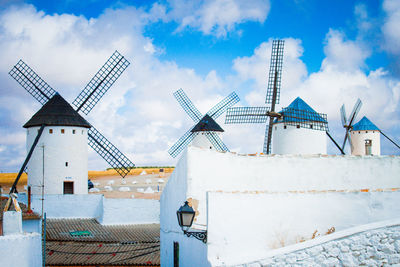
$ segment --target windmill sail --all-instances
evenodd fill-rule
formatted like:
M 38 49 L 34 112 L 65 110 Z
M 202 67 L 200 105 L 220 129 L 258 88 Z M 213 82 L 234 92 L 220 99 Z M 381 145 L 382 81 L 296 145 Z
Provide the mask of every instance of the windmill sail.
M 215 119 L 219 117 L 222 114 L 230 107 L 239 102 L 239 98 L 235 92 L 232 92 L 232 93 L 218 103 L 206 113 L 212 118 Z
M 112 55 L 89 82 L 73 102 L 73 104 L 77 109 L 75 110 L 82 112 L 87 115 L 93 108 L 102 97 L 130 64 L 117 50 Z
M 192 102 L 181 88 L 173 94 L 176 99 L 181 106 L 184 110 L 190 117 L 194 122 L 198 122 L 202 117 L 202 115 L 198 109 L 196 108 Z
M 267 91 L 266 100 L 266 104 L 279 104 L 280 98 L 281 79 L 282 73 L 283 56 L 284 46 L 284 40 L 273 40 L 271 56 L 268 84 Z
M 24 62 L 20 59 L 19 62 L 10 70 L 9 74 L 27 91 L 38 101 L 43 105 L 52 97 L 56 94 L 56 91 L 42 79 Z
M 227 113 L 225 119 L 225 124 L 232 124 L 253 123 L 264 123 L 267 121 L 268 117 L 269 107 L 235 107 L 227 109 Z

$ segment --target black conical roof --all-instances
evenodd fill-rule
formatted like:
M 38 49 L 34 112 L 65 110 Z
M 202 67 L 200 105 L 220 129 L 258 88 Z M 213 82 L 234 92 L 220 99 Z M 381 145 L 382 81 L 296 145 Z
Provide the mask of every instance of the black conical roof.
M 213 131 L 224 132 L 224 130 L 216 123 L 214 119 L 213 119 L 208 115 L 206 114 L 195 126 L 191 131 L 191 132 L 208 131 Z
M 41 126 L 43 123 L 47 126 L 74 126 L 90 128 L 91 126 L 83 117 L 78 114 L 68 102 L 57 93 L 39 110 L 32 117 L 23 127 L 26 128 L 37 126 Z

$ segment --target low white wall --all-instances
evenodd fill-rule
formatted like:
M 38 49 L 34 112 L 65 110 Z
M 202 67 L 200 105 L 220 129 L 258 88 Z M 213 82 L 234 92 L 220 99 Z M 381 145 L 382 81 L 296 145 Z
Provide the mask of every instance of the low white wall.
M 103 214 L 99 222 L 106 225 L 119 224 L 136 224 L 159 223 L 160 221 L 160 205 L 158 200 L 140 199 L 111 199 L 103 198 Z
M 179 161 L 187 161 L 187 172 L 181 175 L 187 180 L 187 190 L 182 194 L 198 203 L 195 208 L 197 212 L 195 227 L 207 224 L 207 212 L 206 191 L 238 191 L 242 192 L 253 191 L 285 192 L 307 190 L 340 190 L 383 189 L 400 188 L 400 156 L 368 156 L 364 157 L 358 156 L 328 156 L 308 155 L 304 156 L 294 155 L 245 156 L 228 153 L 224 153 L 193 147 L 188 147 L 187 152 Z
M 0 266 L 5 267 L 38 267 L 42 266 L 42 257 L 41 236 L 37 233 L 31 233 L 29 234 L 12 235 L 4 236 L 0 236 Z
M 346 192 L 296 193 L 234 193 L 208 192 L 208 259 L 214 265 L 231 265 L 261 257 L 271 250 L 296 243 L 302 241 L 311 239 L 313 235 L 324 235 L 333 227 L 338 231 L 365 224 L 397 217 L 400 212 L 400 191 L 394 192 Z
M 271 251 L 268 256 L 262 259 L 244 264 L 234 265 L 238 267 L 252 266 L 254 267 L 273 266 L 361 266 L 398 266 L 400 263 L 400 219 L 395 219 L 356 227 L 302 243 Z
M 43 206 L 46 213 L 47 218 L 96 218 L 98 219 L 102 217 L 103 207 L 103 195 L 45 195 L 44 200 Z M 42 204 L 41 196 L 33 195 L 32 198 L 32 210 L 37 213 L 41 215 L 42 214 L 41 210 Z

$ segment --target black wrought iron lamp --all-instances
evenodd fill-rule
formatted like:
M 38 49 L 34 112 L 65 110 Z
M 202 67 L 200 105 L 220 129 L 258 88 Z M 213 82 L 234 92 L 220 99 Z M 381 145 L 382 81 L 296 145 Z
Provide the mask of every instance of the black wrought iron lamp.
M 178 209 L 177 214 L 178 222 L 183 231 L 184 234 L 189 237 L 192 236 L 199 240 L 204 241 L 202 242 L 207 243 L 207 231 L 188 231 L 188 230 L 192 225 L 195 216 L 195 212 L 192 207 L 188 205 L 188 201 L 185 201 L 185 204 Z

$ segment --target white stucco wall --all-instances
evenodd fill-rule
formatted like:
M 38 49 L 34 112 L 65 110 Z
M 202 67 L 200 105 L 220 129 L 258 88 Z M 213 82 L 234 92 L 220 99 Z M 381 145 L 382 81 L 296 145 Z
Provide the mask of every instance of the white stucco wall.
M 0 266 L 5 267 L 38 267 L 42 266 L 42 257 L 41 236 L 37 233 L 30 233 L 28 234 L 12 235 L 4 236 L 0 236 Z
M 158 200 L 142 199 L 111 199 L 103 198 L 103 214 L 99 222 L 104 225 L 125 224 L 137 224 L 160 223 L 160 206 Z
M 271 250 L 312 239 L 313 234 L 323 236 L 334 226 L 335 231 L 340 231 L 356 226 L 394 218 L 400 214 L 400 191 L 392 192 L 332 192 L 298 193 L 234 193 L 208 192 L 208 258 L 213 266 L 232 265 L 261 258 Z
M 301 154 L 305 155 L 310 154 L 327 154 L 327 136 L 324 131 L 308 129 L 309 128 L 298 128 L 292 125 L 286 125 L 286 130 L 284 123 L 277 123 L 273 126 L 272 149 L 272 154 Z
M 174 171 L 171 175 L 160 199 L 160 248 L 161 266 L 173 266 L 173 246 L 174 242 L 178 242 L 180 246 L 179 255 L 179 266 L 196 266 L 193 264 L 200 264 L 197 266 L 209 266 L 207 256 L 207 246 L 202 242 L 192 237 L 189 238 L 183 235 L 182 231 L 178 224 L 176 212 L 187 198 L 186 190 L 188 181 L 186 180 L 187 174 L 187 161 L 181 159 L 177 164 Z M 183 153 L 182 158 L 186 158 L 186 149 Z
M 180 242 L 188 242 L 194 238 L 184 237 L 177 223 L 176 212 L 185 200 L 189 200 L 196 212 L 196 217 L 192 228 L 201 230 L 211 226 L 209 213 L 211 205 L 207 196 L 207 192 L 222 192 L 233 195 L 232 202 L 227 204 L 230 212 L 240 211 L 247 212 L 252 210 L 250 203 L 262 209 L 264 205 L 272 211 L 275 207 L 268 203 L 280 195 L 277 199 L 282 199 L 284 203 L 292 203 L 296 207 L 296 201 L 304 204 L 296 210 L 285 204 L 282 210 L 275 210 L 276 218 L 283 217 L 290 215 L 284 210 L 287 208 L 300 216 L 300 214 L 316 216 L 323 209 L 341 209 L 335 202 L 342 203 L 344 208 L 341 212 L 350 219 L 330 217 L 315 224 L 307 225 L 309 221 L 303 219 L 301 226 L 308 225 L 299 233 L 306 235 L 315 230 L 326 231 L 327 225 L 342 228 L 349 227 L 361 223 L 369 223 L 372 219 L 379 220 L 382 214 L 377 210 L 389 191 L 400 189 L 400 157 L 386 156 L 371 157 L 312 155 L 277 155 L 255 156 L 238 155 L 231 153 L 222 153 L 211 150 L 189 147 L 180 159 L 163 192 L 161 199 L 160 213 L 161 233 L 161 263 L 168 264 L 173 256 L 172 244 L 173 240 L 177 236 L 181 237 Z M 226 236 L 211 236 L 213 231 L 210 227 L 207 257 L 211 262 L 227 255 L 229 250 L 231 258 L 238 254 L 236 244 L 226 241 L 236 234 L 235 229 L 250 229 L 248 234 L 253 235 L 258 231 L 256 226 L 247 226 L 243 215 L 236 214 L 225 214 L 225 216 L 214 217 L 212 222 L 214 229 L 222 229 L 223 225 L 232 224 L 231 232 L 226 232 Z M 385 218 L 392 216 L 394 211 L 398 212 L 396 205 L 398 193 L 393 193 L 384 205 L 385 209 L 388 213 L 384 213 Z M 349 216 L 356 206 L 361 217 L 366 213 L 365 221 Z M 261 213 L 259 220 L 268 220 L 280 225 L 280 220 L 272 221 L 265 213 Z M 254 194 L 247 200 L 240 201 L 239 194 Z M 268 249 L 268 243 L 264 237 L 264 242 L 262 250 Z M 363 197 L 369 194 L 361 194 L 361 190 L 372 192 L 369 197 Z M 231 222 L 234 220 L 244 221 L 240 226 Z M 307 210 L 307 205 L 314 207 L 319 210 Z M 192 252 L 181 256 L 186 257 L 193 257 Z M 202 246 L 202 241 L 195 240 L 198 246 Z M 341 194 L 346 192 L 351 193 L 351 197 Z M 212 246 L 216 247 L 221 244 L 217 250 L 212 251 Z M 297 194 L 298 199 L 289 193 Z M 353 203 L 346 207 L 348 201 Z M 323 194 L 318 197 L 315 193 Z M 232 215 L 239 216 L 232 219 Z
M 64 181 L 74 182 L 74 194 L 88 194 L 88 168 L 87 150 L 88 146 L 87 128 L 79 127 L 55 126 L 47 126 L 44 130 L 28 164 L 28 185 L 32 185 L 32 194 L 41 194 L 42 186 L 44 176 L 44 186 L 45 194 L 63 194 L 63 185 Z M 29 151 L 40 127 L 31 127 L 27 129 L 27 151 Z M 48 133 L 50 129 L 54 130 L 52 134 Z M 64 134 L 61 133 L 61 129 L 65 130 Z M 72 133 L 75 129 L 75 134 Z M 68 166 L 65 165 L 68 161 Z
M 380 135 L 380 131 L 351 131 L 350 133 L 352 145 L 352 152 L 351 150 L 352 155 L 366 155 L 365 142 L 365 140 L 369 139 L 373 141 L 372 142 L 371 151 L 372 155 L 381 155 Z
M 43 206 L 46 213 L 47 218 L 95 218 L 99 219 L 102 217 L 103 209 L 103 195 L 88 195 L 45 195 Z M 37 195 L 32 195 L 32 202 L 31 206 L 33 211 L 41 215 L 42 213 L 41 209 L 42 203 L 41 196 Z

